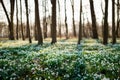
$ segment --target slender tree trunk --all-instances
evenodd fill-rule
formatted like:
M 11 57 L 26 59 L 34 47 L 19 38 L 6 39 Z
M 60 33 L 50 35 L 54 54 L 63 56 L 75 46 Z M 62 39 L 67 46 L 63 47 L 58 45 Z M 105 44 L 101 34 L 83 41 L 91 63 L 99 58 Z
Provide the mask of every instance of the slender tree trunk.
M 37 22 L 36 24 L 37 20 L 36 22 L 37 19 L 36 14 L 37 14 L 35 10 L 35 23 L 34 32 L 35 40 L 37 41 L 38 40 L 38 36 L 37 27 Z M 35 2 L 35 1 L 34 0 L 34 2 Z M 36 11 L 36 8 L 35 9 Z
M 13 28 L 14 24 L 13 23 L 14 11 L 15 0 L 10 0 L 11 8 L 11 13 L 10 18 L 11 16 L 11 20 L 10 27 L 11 25 L 10 30 L 10 39 L 12 40 L 16 39 L 14 37 L 14 26 Z
M 117 9 L 117 27 L 116 32 L 116 36 L 119 37 L 119 31 L 120 23 L 119 19 L 120 19 L 119 13 L 120 9 L 119 11 L 119 4 L 120 6 L 119 0 L 117 0 L 117 6 L 118 4 Z
M 112 43 L 115 44 L 116 43 L 116 39 L 115 28 L 115 0 L 112 0 Z
M 46 5 L 47 7 L 47 1 L 45 0 L 42 1 L 43 7 L 43 17 L 44 15 L 43 20 L 43 31 L 44 39 L 47 38 L 47 23 L 46 14 L 47 10 Z
M 64 1 L 65 13 L 65 22 L 66 32 L 65 36 L 66 34 L 66 39 L 70 38 L 68 36 L 68 29 L 67 18 L 66 5 L 66 0 L 64 0 L 65 2 Z
M 61 18 L 60 5 L 60 1 L 58 0 L 58 5 L 59 13 L 59 17 L 58 21 L 59 19 L 58 28 L 59 32 L 58 32 L 60 39 L 62 35 L 61 32 Z
M 29 38 L 29 31 L 28 27 L 29 23 L 28 25 L 29 19 L 29 15 L 28 8 L 28 0 L 25 0 L 26 3 L 27 2 L 26 4 L 25 2 L 26 13 L 27 22 L 25 23 L 27 23 L 27 27 L 25 27 L 26 32 L 25 37 L 28 38 Z M 29 25 L 29 27 L 30 27 L 30 26 Z
M 85 38 L 87 37 L 86 34 L 85 30 L 86 32 L 85 25 L 85 21 L 84 12 L 83 14 L 83 26 L 82 24 L 83 30 L 83 34 Z
M 87 15 L 86 14 L 87 18 L 87 28 L 88 26 L 87 31 L 87 37 L 90 37 L 91 35 L 91 27 L 90 22 Z
M 103 33 L 104 29 L 104 21 L 105 13 L 103 9 L 103 4 L 101 0 L 101 10 L 103 15 L 102 20 L 101 24 L 102 22 L 102 38 L 104 34 L 103 35 L 104 31 Z
M 29 43 L 32 43 L 30 32 L 29 19 L 28 6 L 28 0 L 25 0 L 26 13 L 27 23 L 26 21 L 27 27 L 27 35 L 29 39 Z
M 78 40 L 78 44 L 80 44 L 80 42 L 82 39 L 82 0 L 80 0 L 80 18 L 79 25 L 79 29 Z
M 102 18 L 102 38 L 104 34 L 103 34 L 104 33 L 104 17 Z M 103 15 L 104 16 L 104 15 Z
M 74 16 L 74 0 L 70 0 L 71 2 L 72 12 L 72 16 L 73 28 L 73 36 L 76 37 L 76 29 Z
M 43 19 L 43 27 L 44 39 L 47 38 L 47 26 L 46 15 Z
M 21 24 L 21 30 L 22 40 L 25 40 L 23 29 L 22 18 L 22 1 L 20 0 L 20 12 Z
M 43 44 L 43 41 L 41 28 L 39 15 L 39 5 L 38 0 L 34 0 L 35 4 L 35 15 L 36 19 L 35 17 L 36 21 L 35 19 L 36 22 L 35 23 L 37 27 L 38 37 L 38 44 Z
M 90 4 L 91 15 L 92 21 L 92 27 L 93 37 L 94 39 L 98 39 L 97 27 L 96 22 L 96 17 L 94 9 L 94 5 L 93 0 L 89 0 Z
M 103 34 L 104 34 L 103 37 L 103 44 L 106 44 L 104 45 L 108 44 L 108 0 L 105 0 L 105 12 L 104 21 Z
M 38 39 L 38 35 L 37 32 L 38 34 L 37 30 L 37 26 L 36 23 L 37 25 L 36 21 L 37 23 L 36 19 L 36 15 L 35 18 L 35 22 L 34 33 L 35 38 L 36 42 Z
M 52 29 L 52 33 L 51 37 L 52 35 L 52 40 L 51 44 L 53 44 L 57 42 L 56 35 L 56 31 L 57 33 L 56 28 L 56 0 L 51 0 L 52 6 L 52 27 L 51 25 Z
M 16 38 L 18 41 L 19 36 L 18 25 L 18 1 L 16 0 L 16 19 L 17 23 L 16 28 Z

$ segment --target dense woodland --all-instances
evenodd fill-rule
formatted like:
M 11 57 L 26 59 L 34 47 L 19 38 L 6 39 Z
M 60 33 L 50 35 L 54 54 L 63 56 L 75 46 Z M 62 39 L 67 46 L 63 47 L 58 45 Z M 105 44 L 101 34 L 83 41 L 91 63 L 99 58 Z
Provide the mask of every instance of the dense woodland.
M 1 3 L 3 10 L 5 13 L 8 23 L 7 27 L 8 29 L 6 34 L 6 31 L 5 29 L 3 34 L 5 34 L 7 35 L 5 36 L 2 37 L 7 37 L 11 40 L 20 39 L 24 40 L 27 38 L 28 38 L 30 43 L 32 42 L 32 39 L 38 40 L 38 44 L 43 44 L 43 38 L 51 37 L 52 39 L 51 43 L 56 43 L 57 41 L 57 37 L 66 37 L 66 39 L 71 38 L 69 37 L 74 37 L 78 38 L 78 44 L 80 44 L 80 40 L 82 40 L 82 38 L 87 38 L 92 37 L 90 38 L 96 39 L 103 38 L 103 44 L 107 44 L 108 42 L 108 38 L 112 38 L 112 43 L 115 44 L 116 42 L 116 38 L 120 37 L 120 29 L 119 27 L 120 23 L 119 12 L 120 14 L 119 7 L 119 0 L 113 1 L 112 2 L 112 12 L 111 10 L 112 15 L 111 17 L 112 21 L 111 25 L 109 25 L 108 20 L 108 11 L 109 1 L 105 1 L 100 3 L 101 5 L 101 12 L 104 14 L 100 16 L 103 17 L 102 22 L 98 24 L 97 20 L 96 19 L 96 15 L 94 7 L 94 1 L 92 0 L 89 1 L 90 7 L 91 19 L 91 23 L 88 19 L 87 23 L 83 22 L 85 21 L 84 14 L 86 13 L 83 13 L 84 9 L 82 9 L 82 0 L 80 3 L 79 9 L 80 9 L 78 13 L 79 13 L 79 22 L 77 26 L 74 18 L 75 15 L 74 0 L 70 0 L 71 4 L 72 16 L 72 33 L 69 33 L 69 26 L 67 21 L 68 17 L 66 11 L 67 9 L 66 0 L 64 0 L 64 5 L 65 11 L 64 9 L 65 18 L 64 25 L 63 24 L 61 21 L 61 8 L 59 0 L 55 1 L 53 1 L 51 0 L 51 14 L 47 15 L 48 8 L 46 8 L 50 6 L 48 4 L 49 0 L 47 1 L 42 1 L 42 8 L 43 6 L 42 12 L 39 11 L 39 1 L 35 2 L 34 0 L 34 5 L 36 6 L 33 6 L 35 10 L 34 10 L 35 15 L 31 15 L 35 17 L 33 26 L 30 25 L 29 14 L 29 10 L 30 10 L 29 6 L 30 6 L 26 0 L 25 1 L 19 0 L 21 1 L 14 0 L 10 0 L 10 14 L 6 11 L 8 11 L 5 4 L 3 0 L 1 0 Z M 22 6 L 25 6 L 26 19 L 26 23 L 24 24 L 22 20 L 24 19 L 22 9 L 23 9 Z M 6 24 L 1 22 L 1 31 L 5 26 Z M 62 31 L 63 26 L 65 31 L 64 35 L 62 32 Z M 12 20 L 14 19 L 14 14 L 16 17 L 16 21 Z M 42 19 L 40 19 L 40 16 L 43 16 Z M 39 15 L 41 14 L 39 13 L 43 13 L 43 15 Z M 24 4 L 21 3 L 25 2 L 24 3 Z M 50 30 L 47 29 L 50 28 Z M 58 13 L 59 15 L 56 14 Z M 117 16 L 116 18 L 114 17 Z M 19 5 L 18 3 L 19 1 Z M 18 14 L 19 13 L 21 14 Z
M 88 18 L 87 13 L 84 12 L 83 0 L 79 0 L 79 9 L 77 12 L 75 7 L 75 0 L 70 0 L 70 7 L 71 11 L 69 14 L 67 13 L 68 7 L 68 0 L 62 0 L 64 4 L 61 4 L 61 0 L 35 0 L 32 6 L 29 4 L 31 0 L 10 0 L 6 3 L 9 4 L 9 10 L 6 4 L 5 0 L 0 0 L 0 9 L 4 14 L 7 21 L 5 22 L 0 22 L 0 80 L 29 80 L 77 80 L 102 80 L 106 79 L 111 80 L 120 80 L 120 0 L 101 0 L 100 7 L 101 13 L 100 17 L 102 18 L 100 22 L 97 21 L 97 14 L 95 10 L 96 6 L 94 4 L 95 0 L 88 0 L 90 13 L 90 21 Z M 34 18 L 33 22 L 30 21 L 31 17 L 30 13 L 32 7 L 34 10 L 34 14 L 32 19 Z M 72 23 L 68 23 L 69 17 L 71 13 Z M 76 11 L 78 15 L 78 22 L 75 18 L 76 14 Z M 111 6 L 111 13 L 108 11 Z M 111 17 L 109 18 L 108 14 L 111 14 Z M 64 14 L 64 20 L 62 15 L 62 14 Z M 111 18 L 111 22 L 108 21 Z

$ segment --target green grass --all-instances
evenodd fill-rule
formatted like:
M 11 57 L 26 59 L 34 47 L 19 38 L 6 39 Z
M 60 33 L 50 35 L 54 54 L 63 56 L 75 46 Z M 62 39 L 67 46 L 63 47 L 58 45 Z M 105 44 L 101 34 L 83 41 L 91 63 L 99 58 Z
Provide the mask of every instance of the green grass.
M 114 45 L 110 44 L 106 45 L 107 46 L 101 44 L 99 40 L 89 39 L 84 39 L 81 41 L 81 45 L 78 45 L 76 44 L 77 40 L 75 39 L 64 40 L 59 40 L 57 44 L 52 45 L 49 43 L 47 43 L 51 41 L 48 39 L 47 38 L 42 46 L 40 45 L 38 46 L 36 41 L 32 41 L 34 42 L 31 44 L 28 43 L 28 41 L 1 41 L 0 44 L 0 80 L 12 79 L 13 80 L 33 79 L 36 80 L 40 79 L 53 80 L 82 80 L 80 79 L 87 80 L 91 80 L 112 79 L 120 79 L 120 44 L 116 44 Z

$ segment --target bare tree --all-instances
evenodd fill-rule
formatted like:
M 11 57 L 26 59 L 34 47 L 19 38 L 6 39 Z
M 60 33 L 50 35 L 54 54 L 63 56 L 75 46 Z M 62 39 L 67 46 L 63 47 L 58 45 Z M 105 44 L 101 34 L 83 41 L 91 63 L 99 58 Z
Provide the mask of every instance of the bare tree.
M 16 29 L 16 38 L 18 41 L 19 36 L 17 35 L 19 35 L 18 26 L 18 0 L 16 0 L 16 22 L 17 20 Z
M 57 42 L 56 35 L 56 31 L 57 33 L 56 28 L 56 0 L 51 0 L 52 8 L 52 26 L 51 27 L 52 31 L 51 29 L 52 36 L 51 34 L 52 40 L 51 44 L 53 44 Z
M 71 2 L 72 12 L 72 16 L 73 28 L 73 34 L 75 38 L 76 36 L 76 29 L 74 16 L 74 0 L 70 0 Z
M 42 0 L 43 8 L 43 17 L 44 15 L 43 20 L 43 29 L 44 39 L 47 38 L 47 21 L 46 16 L 47 18 L 46 12 L 47 14 L 47 0 Z
M 119 7 L 120 3 L 119 0 L 117 0 L 117 27 L 116 32 L 116 36 L 119 37 L 119 33 L 120 21 L 120 17 L 119 13 L 120 9 Z
M 66 34 L 66 39 L 70 38 L 68 36 L 68 29 L 67 18 L 66 5 L 66 0 L 64 0 L 65 13 L 65 22 L 66 32 L 65 36 Z
M 28 0 L 25 0 L 26 13 L 27 22 L 26 20 L 27 27 L 27 35 L 29 39 L 29 43 L 32 43 L 30 32 L 29 19 L 28 6 Z
M 0 0 L 1 3 L 7 18 L 8 22 L 9 26 L 8 24 L 9 32 L 9 38 L 10 40 L 14 40 L 15 39 L 14 36 L 14 30 L 13 25 L 14 27 L 13 23 L 14 11 L 15 0 L 10 0 L 10 11 L 11 15 L 10 13 L 10 19 L 7 11 L 7 10 L 4 4 L 3 0 Z
M 35 19 L 36 22 L 35 23 L 37 27 L 37 31 L 38 35 L 37 34 L 38 38 L 38 44 L 43 44 L 42 32 L 40 23 L 39 14 L 39 5 L 38 0 L 34 0 L 35 4 L 35 15 L 36 19 L 35 17 L 36 21 Z
M 20 13 L 21 25 L 21 30 L 22 40 L 25 40 L 23 29 L 22 18 L 22 1 L 20 0 Z
M 101 10 L 103 15 L 102 20 L 101 24 L 102 22 L 102 37 L 104 34 L 103 35 L 104 31 L 103 33 L 104 29 L 104 21 L 105 13 L 103 9 L 103 4 L 101 0 Z
M 94 39 L 98 39 L 97 27 L 96 22 L 96 17 L 94 9 L 94 5 L 93 0 L 89 0 L 90 4 L 91 15 L 92 21 L 92 27 L 93 37 Z
M 58 0 L 58 9 L 59 13 L 58 24 L 58 31 L 59 29 L 58 33 L 60 38 L 62 37 L 61 30 L 61 18 L 60 5 L 60 1 Z
M 34 35 L 36 42 L 38 40 L 38 36 L 37 31 L 36 19 L 37 17 L 36 16 L 36 12 L 35 14 L 35 20 L 34 31 Z
M 36 17 L 37 19 L 36 15 L 36 11 L 35 12 L 35 20 L 34 31 L 34 35 L 36 42 L 38 39 L 38 35 L 37 28 L 37 24 L 36 21 L 37 23 L 36 19 L 37 21 Z M 35 1 L 34 0 L 34 2 L 35 2 Z M 36 7 L 35 9 L 36 10 Z
M 80 42 L 82 39 L 82 0 L 80 0 L 80 18 L 79 25 L 79 29 L 78 40 L 78 44 L 80 44 Z
M 108 0 L 105 0 L 105 10 L 104 21 L 103 34 L 103 44 L 106 44 L 104 45 L 108 44 Z
M 116 43 L 116 39 L 115 28 L 115 0 L 112 0 L 112 43 L 115 44 Z
M 83 30 L 82 30 L 84 38 L 85 37 L 87 37 L 86 33 L 85 24 L 85 13 L 82 13 L 83 17 L 83 19 L 81 20 L 83 20 L 82 24 Z
M 11 8 L 11 16 L 10 14 L 11 20 L 11 29 L 10 27 L 11 35 L 10 36 L 11 40 L 12 40 L 16 39 L 14 37 L 14 26 L 13 22 L 14 12 L 15 0 L 10 0 Z

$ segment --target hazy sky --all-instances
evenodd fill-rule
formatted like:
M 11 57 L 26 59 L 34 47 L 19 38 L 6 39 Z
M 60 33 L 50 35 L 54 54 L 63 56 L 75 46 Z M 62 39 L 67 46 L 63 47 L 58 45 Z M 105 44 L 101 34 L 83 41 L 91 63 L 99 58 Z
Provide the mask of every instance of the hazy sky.
M 97 22 L 101 22 L 102 16 L 101 6 L 101 2 L 103 1 L 104 4 L 104 0 L 99 0 L 94 0 L 95 9 L 96 19 L 97 17 Z M 89 4 L 89 0 L 83 0 L 83 12 L 86 20 L 86 18 L 90 19 L 88 20 L 91 21 L 91 17 Z M 30 16 L 30 22 L 32 22 L 33 24 L 34 20 L 34 0 L 28 0 L 29 2 Z M 72 23 L 72 13 L 70 0 L 66 0 L 67 2 L 67 10 L 68 22 L 69 24 Z M 79 1 L 81 0 L 73 0 L 75 1 L 74 5 L 75 3 L 75 19 L 77 23 L 79 20 L 79 6 L 80 2 Z M 62 20 L 60 21 L 64 22 L 64 13 L 65 15 L 64 10 L 64 0 L 60 0 L 61 12 L 61 18 Z M 2 6 L 0 4 L 0 21 L 7 21 L 6 18 L 6 17 L 3 10 Z M 109 14 L 108 19 L 109 17 L 109 22 L 111 22 L 111 17 L 112 19 L 111 14 L 112 9 L 111 6 L 111 0 L 109 0 Z M 23 19 L 24 17 L 23 21 L 24 21 L 26 20 L 25 15 L 25 9 L 24 0 L 22 0 L 23 8 Z M 9 8 L 10 4 L 9 6 L 9 1 L 7 0 L 3 0 L 8 11 L 10 13 Z M 48 0 L 48 7 L 46 7 L 50 9 L 48 9 L 48 13 L 46 14 L 50 14 L 51 12 L 51 5 L 50 0 Z M 39 2 L 40 6 L 40 14 L 42 20 L 42 14 L 43 16 L 42 9 L 42 2 Z M 16 21 L 15 19 L 16 17 L 15 12 L 14 17 L 14 22 Z M 104 9 L 104 5 L 103 3 L 103 7 Z M 19 0 L 18 1 L 19 3 Z M 16 10 L 15 11 L 16 13 Z

